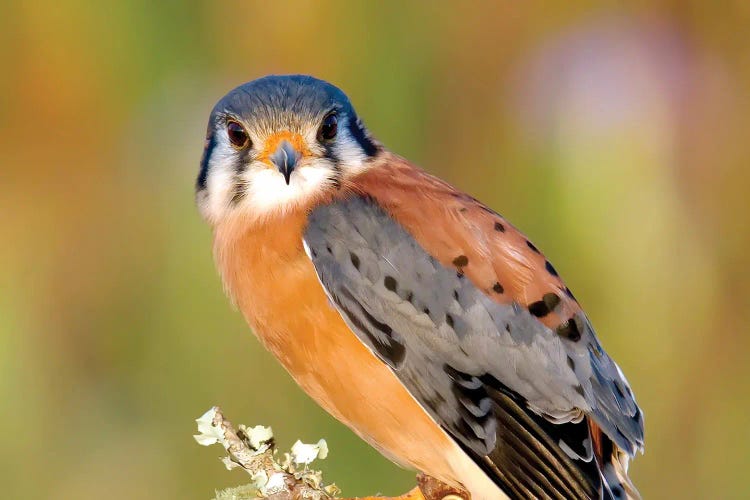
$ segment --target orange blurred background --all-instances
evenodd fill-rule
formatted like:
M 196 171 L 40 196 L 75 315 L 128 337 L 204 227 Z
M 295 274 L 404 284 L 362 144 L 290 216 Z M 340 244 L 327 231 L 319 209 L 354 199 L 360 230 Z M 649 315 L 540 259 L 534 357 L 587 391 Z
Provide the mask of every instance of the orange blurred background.
M 0 248 L 0 410 L 5 427 L 0 466 L 1 491 L 4 498 L 210 498 L 215 489 L 248 482 L 242 473 L 224 471 L 218 448 L 201 448 L 193 441 L 194 419 L 217 403 L 234 422 L 272 425 L 283 449 L 299 438 L 310 442 L 325 436 L 332 451 L 322 467 L 347 495 L 403 492 L 414 484 L 413 475 L 389 463 L 312 403 L 259 345 L 224 296 L 210 256 L 210 234 L 193 205 L 193 191 L 208 115 L 214 103 L 233 86 L 268 73 L 308 73 L 335 83 L 348 93 L 370 130 L 390 148 L 486 202 L 524 230 L 552 260 L 587 311 L 605 347 L 626 372 L 646 416 L 646 453 L 632 464 L 632 477 L 646 498 L 746 498 L 750 429 L 749 296 L 750 84 L 750 2 L 659 1 L 622 3 L 516 2 L 441 4 L 426 2 L 67 2 L 5 2 L 0 9 L 0 168 L 3 244 Z

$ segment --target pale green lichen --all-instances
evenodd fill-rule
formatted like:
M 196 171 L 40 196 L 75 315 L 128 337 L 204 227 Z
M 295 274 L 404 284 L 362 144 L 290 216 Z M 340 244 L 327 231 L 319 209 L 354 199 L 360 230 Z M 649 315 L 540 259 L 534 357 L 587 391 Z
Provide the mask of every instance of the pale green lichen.
M 251 447 L 260 452 L 262 452 L 266 450 L 273 439 L 273 433 L 272 428 L 259 425 L 253 427 L 249 429 L 240 424 L 239 429 L 244 432 Z
M 291 451 L 291 457 L 293 462 L 298 465 L 306 465 L 311 463 L 317 459 L 325 459 L 328 454 L 328 449 L 326 441 L 324 439 L 320 439 L 317 444 L 305 444 L 298 440 L 293 444 Z
M 202 446 L 208 446 L 216 443 L 220 443 L 224 444 L 225 439 L 222 429 L 213 424 L 217 408 L 213 407 L 196 420 L 199 434 L 192 437 Z
M 222 490 L 216 490 L 214 500 L 258 500 L 258 491 L 256 487 L 250 484 L 229 488 Z
M 333 498 L 339 491 L 335 485 L 324 485 L 321 472 L 308 467 L 315 459 L 325 459 L 328 454 L 327 442 L 323 438 L 314 444 L 305 444 L 298 440 L 293 446 L 290 453 L 284 453 L 281 461 L 277 460 L 278 454 L 274 444 L 272 428 L 262 426 L 248 427 L 240 425 L 236 431 L 231 423 L 225 420 L 219 407 L 213 407 L 197 420 L 199 434 L 194 435 L 195 441 L 204 446 L 221 444 L 229 454 L 221 459 L 228 469 L 242 468 L 250 475 L 252 483 L 236 488 L 232 488 L 216 492 L 216 500 L 229 500 L 264 497 L 275 495 L 318 500 Z

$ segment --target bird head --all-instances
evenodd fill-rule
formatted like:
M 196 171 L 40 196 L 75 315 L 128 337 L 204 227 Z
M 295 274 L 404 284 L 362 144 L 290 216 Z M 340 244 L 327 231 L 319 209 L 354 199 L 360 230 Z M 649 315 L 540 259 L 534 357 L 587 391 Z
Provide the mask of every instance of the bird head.
M 217 103 L 210 115 L 204 152 L 196 185 L 197 202 L 204 219 L 214 224 L 233 215 L 261 218 L 305 205 L 315 198 L 337 190 L 347 178 L 365 170 L 380 147 L 369 135 L 345 94 L 335 86 L 309 76 L 292 75 L 288 76 L 269 76 L 246 83 L 232 90 Z

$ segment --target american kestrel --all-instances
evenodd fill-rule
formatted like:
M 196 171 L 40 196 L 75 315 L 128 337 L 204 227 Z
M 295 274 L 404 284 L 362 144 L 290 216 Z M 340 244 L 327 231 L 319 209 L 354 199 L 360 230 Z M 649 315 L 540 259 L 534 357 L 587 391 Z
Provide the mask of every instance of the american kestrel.
M 197 184 L 197 204 L 212 229 L 215 260 L 227 291 L 261 341 L 315 401 L 392 461 L 469 492 L 473 499 L 520 498 L 639 498 L 627 474 L 628 462 L 643 445 L 643 415 L 621 370 L 602 348 L 587 317 L 550 262 L 520 231 L 484 204 L 390 152 L 368 132 L 341 89 L 311 76 L 268 76 L 237 87 L 220 100 L 211 113 Z

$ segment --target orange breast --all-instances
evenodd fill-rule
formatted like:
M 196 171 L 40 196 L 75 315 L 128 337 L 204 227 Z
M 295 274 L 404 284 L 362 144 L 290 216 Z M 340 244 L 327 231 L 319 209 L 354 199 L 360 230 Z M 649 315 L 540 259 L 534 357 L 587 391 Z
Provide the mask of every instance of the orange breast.
M 392 460 L 422 471 L 454 485 L 458 482 L 450 463 L 457 446 L 432 420 L 404 388 L 393 373 L 366 348 L 346 325 L 328 300 L 302 247 L 303 214 L 293 214 L 250 227 L 240 224 L 216 228 L 214 246 L 217 263 L 226 287 L 259 339 L 279 360 L 300 386 L 321 406 Z

